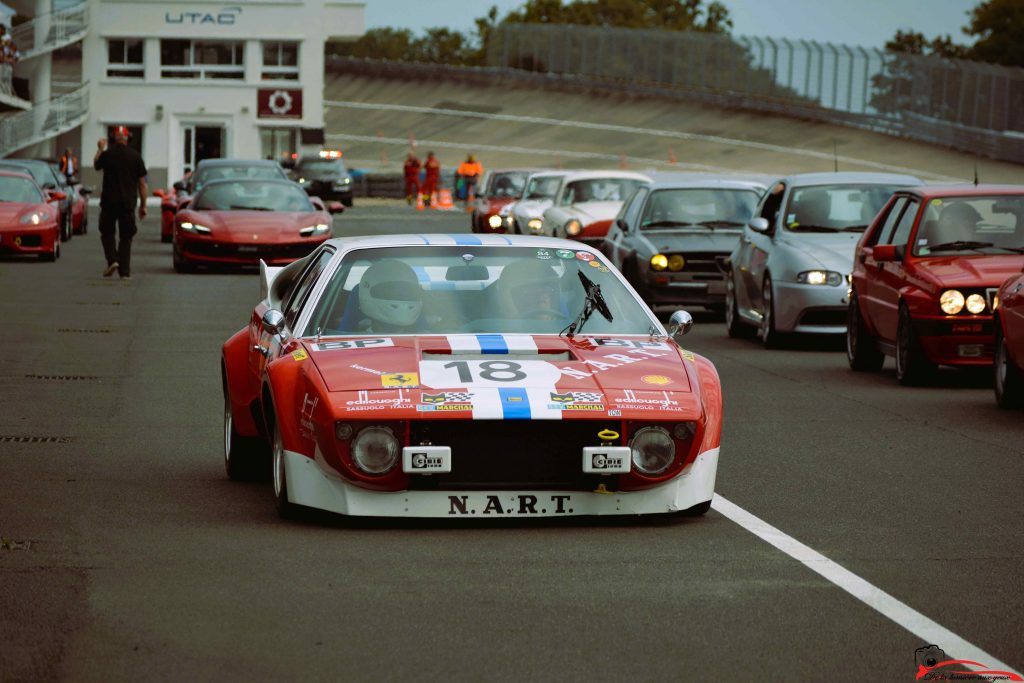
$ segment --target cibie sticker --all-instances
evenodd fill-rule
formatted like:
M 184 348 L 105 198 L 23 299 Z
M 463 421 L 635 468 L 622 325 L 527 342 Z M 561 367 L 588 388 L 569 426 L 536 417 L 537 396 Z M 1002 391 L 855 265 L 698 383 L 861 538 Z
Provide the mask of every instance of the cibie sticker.
M 641 377 L 641 381 L 647 384 L 658 385 L 666 385 L 671 383 L 673 381 L 669 378 L 661 375 L 646 375 Z
M 557 367 L 545 361 L 467 360 L 455 360 L 451 361 L 420 361 L 419 372 L 424 386 L 441 388 L 446 387 L 514 387 L 518 386 L 553 387 L 560 377 L 561 373 Z
M 695 354 L 691 351 L 684 349 L 680 349 L 680 352 L 683 357 L 692 362 L 695 361 Z
M 575 258 L 575 252 L 565 249 L 560 249 L 556 251 L 557 258 L 564 259 L 570 260 Z
M 536 258 L 543 260 L 548 260 L 553 258 L 551 253 L 547 250 L 543 249 L 539 249 L 536 253 Z
M 381 385 L 384 387 L 415 387 L 419 385 L 418 373 L 388 373 L 381 376 Z
M 594 260 L 594 255 L 588 252 L 582 251 L 576 251 L 576 258 L 581 261 L 589 262 Z
M 599 268 L 603 266 L 602 265 L 601 263 L 595 260 L 596 261 L 590 261 L 588 265 L 595 268 Z
M 341 340 L 317 343 L 313 345 L 314 350 L 319 351 L 346 350 L 363 349 L 379 347 L 394 347 L 393 339 L 388 338 L 371 338 L 367 339 Z
M 294 360 L 299 361 L 303 361 L 308 359 L 308 354 L 304 350 L 300 349 L 295 351 L 291 354 Z

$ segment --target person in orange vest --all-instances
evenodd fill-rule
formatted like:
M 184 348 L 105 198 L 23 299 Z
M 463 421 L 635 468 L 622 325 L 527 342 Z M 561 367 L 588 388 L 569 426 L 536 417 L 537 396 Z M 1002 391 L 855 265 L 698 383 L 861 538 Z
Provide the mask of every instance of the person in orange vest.
M 465 185 L 466 194 L 465 201 L 467 207 L 474 202 L 476 186 L 483 175 L 483 167 L 475 158 L 473 154 L 469 154 L 465 162 L 460 165 L 457 170 L 457 175 L 461 177 Z
M 410 151 L 404 164 L 404 171 L 405 193 L 407 201 L 410 205 L 414 202 L 416 195 L 420 190 L 420 176 L 421 162 L 416 156 L 414 152 Z
M 67 180 L 69 185 L 72 184 L 72 180 L 79 172 L 79 160 L 74 155 L 70 146 L 60 159 L 59 164 L 60 170 Z
M 440 177 L 441 165 L 439 161 L 435 156 L 433 152 L 429 152 L 426 160 L 424 164 L 425 176 L 422 188 L 422 192 L 425 202 L 429 202 L 431 197 L 437 190 Z

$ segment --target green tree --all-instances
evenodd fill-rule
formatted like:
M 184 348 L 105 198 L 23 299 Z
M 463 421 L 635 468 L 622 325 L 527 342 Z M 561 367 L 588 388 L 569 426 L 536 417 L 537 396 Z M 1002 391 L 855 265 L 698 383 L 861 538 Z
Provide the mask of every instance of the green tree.
M 1024 67 L 1024 3 L 1020 0 L 986 0 L 972 9 L 969 15 L 970 22 L 963 30 L 965 34 L 976 38 L 976 42 L 970 49 L 970 58 L 1003 65 Z

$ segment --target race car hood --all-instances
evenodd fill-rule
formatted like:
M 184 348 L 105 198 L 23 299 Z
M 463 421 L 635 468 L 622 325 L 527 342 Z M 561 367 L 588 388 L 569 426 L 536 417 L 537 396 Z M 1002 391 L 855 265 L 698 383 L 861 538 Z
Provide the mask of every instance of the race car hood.
M 861 233 L 814 233 L 802 234 L 797 237 L 790 235 L 783 237 L 780 243 L 804 257 L 808 268 L 821 268 L 845 274 L 849 273 L 852 267 L 857 243 L 860 239 Z
M 498 214 L 501 210 L 515 201 L 515 197 L 489 197 L 481 202 L 481 212 L 489 214 Z
M 515 202 L 512 206 L 512 211 L 515 215 L 524 217 L 535 218 L 541 217 L 546 209 L 550 208 L 553 204 L 553 199 L 543 199 L 521 200 Z
M 997 287 L 1009 278 L 1020 273 L 1024 262 L 1024 255 L 998 255 L 954 256 L 941 256 L 930 257 L 915 261 L 915 266 L 924 277 L 934 281 L 938 287 Z
M 12 228 L 23 227 L 20 221 L 23 216 L 39 211 L 45 211 L 46 204 L 35 204 L 12 202 L 0 202 L 0 228 Z M 26 224 L 31 227 L 32 223 Z M 40 224 L 47 222 L 41 221 Z
M 731 253 L 737 244 L 741 233 L 741 229 L 716 229 L 712 232 L 704 228 L 675 228 L 669 231 L 646 231 L 642 233 L 650 242 L 658 253 L 669 253 L 682 251 L 691 252 L 707 252 L 727 254 Z
M 450 335 L 446 336 L 349 338 L 306 343 L 307 351 L 332 395 L 331 399 L 341 415 L 374 410 L 376 405 L 406 411 L 421 420 L 473 411 L 473 419 L 523 417 L 534 419 L 562 419 L 564 415 L 652 419 L 651 411 L 668 411 L 671 419 L 698 419 L 701 414 L 700 398 L 694 394 L 686 368 L 695 357 L 688 352 L 681 353 L 671 341 L 637 337 L 577 337 L 573 339 L 551 335 Z
M 190 221 L 210 228 L 212 237 L 223 241 L 248 243 L 274 241 L 292 242 L 301 239 L 300 229 L 318 224 L 332 225 L 329 214 L 318 212 L 227 211 L 189 211 L 181 214 L 181 222 Z
M 573 214 L 585 226 L 591 223 L 601 221 L 608 221 L 614 218 L 618 213 L 622 206 L 622 201 L 597 201 L 593 202 L 583 202 L 574 204 L 568 207 L 569 213 Z

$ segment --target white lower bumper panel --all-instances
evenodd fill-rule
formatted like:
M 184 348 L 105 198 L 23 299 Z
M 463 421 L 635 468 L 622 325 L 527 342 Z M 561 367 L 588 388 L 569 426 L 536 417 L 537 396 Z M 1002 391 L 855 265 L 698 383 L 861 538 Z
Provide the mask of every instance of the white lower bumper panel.
M 285 451 L 288 494 L 292 503 L 352 516 L 445 518 L 466 517 L 496 518 L 501 517 L 548 517 L 594 515 L 630 515 L 678 512 L 710 500 L 713 496 L 719 453 L 718 448 L 700 453 L 695 461 L 673 480 L 651 489 L 633 492 L 528 491 L 423 491 L 377 492 L 354 486 L 328 472 L 317 461 L 290 451 Z

